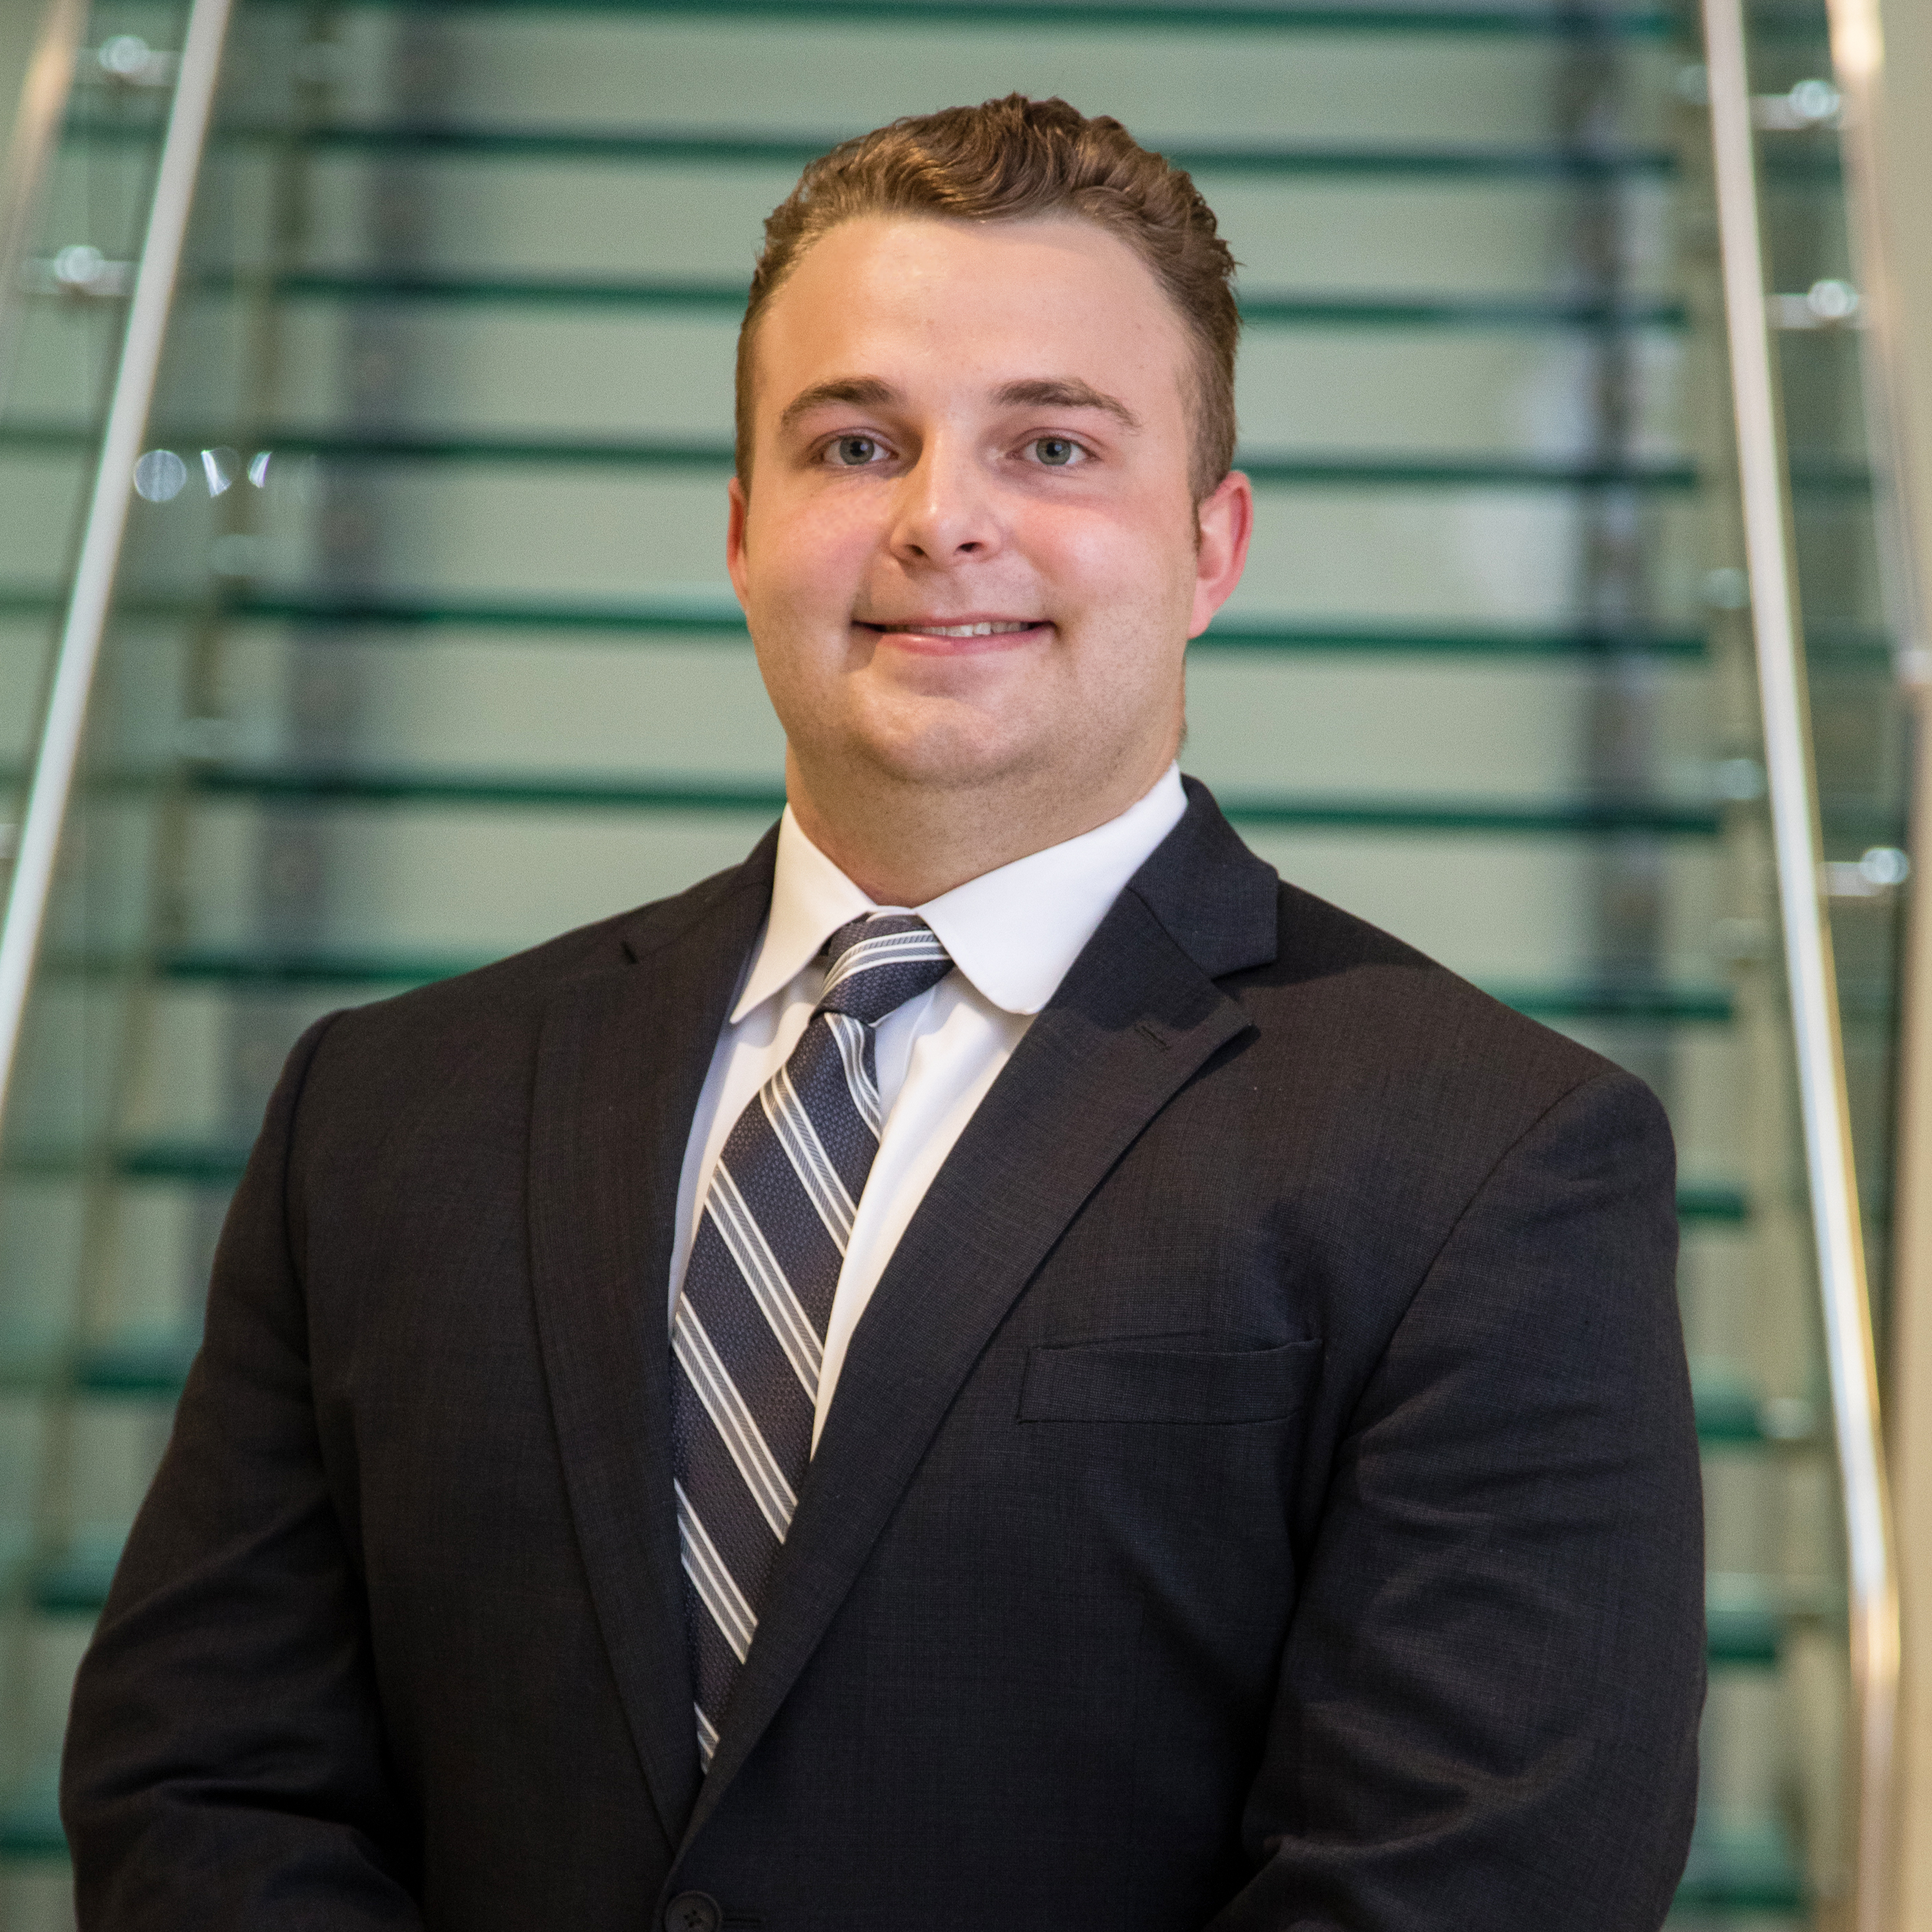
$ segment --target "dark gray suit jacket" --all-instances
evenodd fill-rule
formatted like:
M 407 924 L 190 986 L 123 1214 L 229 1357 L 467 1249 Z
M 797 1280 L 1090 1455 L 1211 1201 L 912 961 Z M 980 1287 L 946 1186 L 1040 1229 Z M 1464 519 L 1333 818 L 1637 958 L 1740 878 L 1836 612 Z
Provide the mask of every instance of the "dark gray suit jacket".
M 64 1788 L 84 1928 L 634 1931 L 692 1892 L 717 1900 L 724 1926 L 796 1932 L 1650 1932 L 1664 1913 L 1688 1844 L 1702 1670 L 1699 1469 L 1672 1282 L 1676 1234 L 1669 1132 L 1644 1086 L 1342 912 L 1276 881 L 1196 786 L 1187 815 L 1122 896 L 973 1119 L 910 1225 L 860 1324 L 709 1778 L 697 1768 L 670 1481 L 664 1292 L 686 1130 L 727 1004 L 768 904 L 773 840 L 736 871 L 475 974 L 322 1022 L 296 1048 L 231 1213 L 215 1268 L 205 1345 L 77 1687 Z

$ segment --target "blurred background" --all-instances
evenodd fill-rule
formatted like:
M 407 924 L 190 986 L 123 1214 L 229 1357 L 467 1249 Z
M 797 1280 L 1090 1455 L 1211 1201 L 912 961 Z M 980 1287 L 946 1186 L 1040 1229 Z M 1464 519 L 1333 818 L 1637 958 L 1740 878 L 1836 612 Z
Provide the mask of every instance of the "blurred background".
M 671 891 L 738 860 L 779 809 L 782 753 L 723 569 L 733 346 L 762 218 L 832 140 L 896 116 L 1019 89 L 1108 113 L 1192 170 L 1241 262 L 1243 464 L 1255 477 L 1259 531 L 1245 584 L 1195 650 L 1185 767 L 1287 877 L 1388 928 L 1634 1070 L 1664 1096 L 1681 1147 L 1683 1301 L 1706 1451 L 1712 1664 L 1697 1840 L 1672 1924 L 1760 1929 L 1852 1923 L 1860 1802 L 1843 1466 L 1833 1426 L 1754 670 L 1709 111 L 1710 77 L 1696 11 L 1670 0 L 236 0 L 151 403 L 126 447 L 107 437 L 164 145 L 189 90 L 190 7 L 160 0 L 0 4 L 0 111 L 19 115 L 0 216 L 0 878 L 44 732 L 98 478 L 127 502 L 78 770 L 36 962 L 0 1147 L 0 1928 L 68 1925 L 52 1773 L 74 1666 L 195 1346 L 209 1252 L 281 1059 L 310 1020 Z M 1917 400 L 1932 464 L 1932 193 L 1896 157 L 1932 115 L 1932 52 L 1904 18 L 1884 82 L 1897 152 L 1836 57 L 1822 0 L 1764 0 L 1747 13 L 1756 156 L 1808 662 L 1812 758 L 1880 1384 L 1892 1403 L 1901 1521 L 1922 1519 L 1932 1379 L 1894 1228 L 1916 1157 L 1912 1060 L 1903 1050 L 1915 692 L 1925 668 L 1909 574 L 1907 467 Z M 1908 1751 L 1888 1792 L 1905 1858 L 1888 1915 L 1861 1931 L 1932 1923 L 1932 1768 Z M 1874 237 L 1907 245 L 1882 332 Z

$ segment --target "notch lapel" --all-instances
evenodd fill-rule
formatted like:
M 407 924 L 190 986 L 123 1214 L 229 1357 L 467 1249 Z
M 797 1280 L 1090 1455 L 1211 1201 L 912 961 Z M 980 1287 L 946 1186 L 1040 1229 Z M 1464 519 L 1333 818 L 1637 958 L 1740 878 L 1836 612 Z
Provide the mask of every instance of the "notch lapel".
M 761 1609 L 758 1629 L 680 1850 L 688 1847 L 782 1702 L 843 1601 L 957 1394 L 1006 1313 L 1076 1212 L 1147 1124 L 1211 1055 L 1251 1028 L 1245 1013 L 1209 976 L 1265 962 L 1275 956 L 1276 875 L 1241 845 L 1204 792 L 1190 784 L 1193 808 L 1115 904 L 980 1106 L 914 1215 L 854 1333 L 833 1405 Z
M 545 1014 L 532 1103 L 530 1183 L 532 1263 L 538 1327 L 573 1521 L 604 1641 L 652 1800 L 668 1840 L 677 1843 L 697 1793 L 698 1774 L 672 1484 L 667 1304 L 677 1192 L 689 1126 L 729 1002 L 769 903 L 773 839 L 768 838 L 738 872 L 641 915 L 626 943 L 634 962 L 583 976 L 560 988 Z

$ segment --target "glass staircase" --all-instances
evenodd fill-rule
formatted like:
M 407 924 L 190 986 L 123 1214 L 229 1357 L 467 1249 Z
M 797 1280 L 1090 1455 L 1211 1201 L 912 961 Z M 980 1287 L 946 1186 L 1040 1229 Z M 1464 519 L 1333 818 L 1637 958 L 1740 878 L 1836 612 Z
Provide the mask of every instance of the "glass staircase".
M 734 862 L 781 805 L 780 742 L 724 577 L 731 354 L 763 214 L 831 140 L 893 116 L 1018 88 L 1113 114 L 1196 172 L 1242 263 L 1244 464 L 1258 485 L 1258 536 L 1235 602 L 1196 648 L 1186 765 L 1287 876 L 1418 945 L 1641 1073 L 1664 1096 L 1683 1165 L 1684 1312 L 1694 1359 L 1709 1508 L 1711 1690 L 1698 1838 L 1674 1924 L 1844 1923 L 1850 1853 L 1843 1535 L 1778 944 L 1714 227 L 1706 88 L 1694 16 L 1654 4 L 1187 4 L 1180 0 L 237 0 L 6 1121 L 0 1168 L 0 1927 L 69 1923 L 52 1782 L 68 1684 L 194 1345 L 206 1268 L 227 1195 L 283 1054 L 310 1018 L 479 962 Z M 1808 4 L 1751 17 L 1802 584 L 1867 1235 L 1882 1287 L 1904 728 L 1882 607 L 1859 388 L 1856 299 L 1822 10 Z M 0 819 L 17 818 L 100 437 L 188 8 L 158 0 L 95 0 L 20 293 L 11 372 L 0 367 Z

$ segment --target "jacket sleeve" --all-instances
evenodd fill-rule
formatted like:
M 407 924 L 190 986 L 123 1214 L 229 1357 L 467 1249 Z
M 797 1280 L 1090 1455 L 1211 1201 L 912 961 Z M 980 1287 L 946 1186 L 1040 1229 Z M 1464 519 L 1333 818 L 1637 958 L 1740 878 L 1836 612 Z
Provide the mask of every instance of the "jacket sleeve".
M 203 1345 L 186 1383 L 167 1450 L 130 1539 L 76 1683 L 62 1774 L 62 1814 L 74 1856 L 78 1921 L 82 1928 L 329 1928 L 329 1932 L 420 1927 L 410 1886 L 411 1830 L 387 1769 L 359 1579 L 326 1482 L 310 1394 L 307 1315 L 289 1167 L 300 1096 L 327 1021 L 308 1033 L 293 1052 L 228 1215 L 214 1264 Z
M 1246 1804 L 1243 1836 L 1256 1875 L 1212 1922 L 1211 1932 L 1652 1932 L 1666 1915 L 1687 1853 L 1696 1783 L 1696 1739 L 1704 1684 L 1702 1510 L 1698 1452 L 1675 1291 L 1674 1155 L 1660 1108 L 1640 1082 L 1612 1071 L 1571 1089 L 1494 1166 L 1439 1250 L 1361 1394 L 1339 1448 L 1286 1642 L 1264 1759 Z

